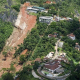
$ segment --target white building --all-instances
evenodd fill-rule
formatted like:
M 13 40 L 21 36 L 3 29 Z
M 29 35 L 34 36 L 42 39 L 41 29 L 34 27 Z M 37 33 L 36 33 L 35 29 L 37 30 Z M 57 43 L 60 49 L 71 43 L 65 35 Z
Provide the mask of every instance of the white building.
M 61 42 L 58 42 L 58 47 L 61 47 L 62 49 L 63 45 L 63 42 L 59 41 Z
M 74 20 L 72 18 L 68 17 L 67 16 L 67 20 L 72 21 L 70 20 Z
M 40 12 L 44 12 L 45 10 L 45 8 L 36 6 L 32 6 L 34 7 L 27 7 L 27 11 L 36 13 Z
M 49 16 L 41 16 L 40 18 L 39 16 L 39 21 L 45 23 L 49 24 L 53 21 L 53 17 Z
M 46 57 L 48 58 L 52 58 L 54 54 L 54 52 L 50 52 Z
M 45 64 L 44 67 L 45 68 L 49 70 L 50 72 L 54 73 L 54 71 L 56 71 L 62 67 L 60 64 L 61 61 L 57 60 L 53 61 L 55 62 L 50 62 Z
M 27 7 L 27 11 L 36 13 L 40 10 L 38 9 L 36 9 L 31 7 Z
M 75 36 L 72 32 L 71 34 L 67 35 L 70 39 L 75 40 Z

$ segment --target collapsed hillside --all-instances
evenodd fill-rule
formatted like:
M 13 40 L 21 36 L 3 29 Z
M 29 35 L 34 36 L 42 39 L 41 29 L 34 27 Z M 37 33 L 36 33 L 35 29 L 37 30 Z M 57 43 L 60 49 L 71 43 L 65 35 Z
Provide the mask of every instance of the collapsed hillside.
M 20 8 L 20 12 L 18 16 L 20 15 L 21 16 L 21 18 L 16 20 L 18 22 L 19 20 L 20 24 L 18 26 L 16 26 L 17 28 L 14 27 L 12 35 L 9 37 L 9 39 L 6 41 L 6 45 L 5 44 L 4 51 L 6 51 L 8 56 L 7 57 L 6 61 L 3 60 L 3 55 L 2 54 L 0 54 L 1 57 L 0 57 L 0 61 L 1 63 L 0 63 L 1 67 L 0 68 L 1 71 L 3 68 L 10 68 L 10 66 L 13 60 L 13 55 L 15 53 L 15 50 L 13 50 L 14 49 L 14 47 L 16 47 L 22 43 L 23 43 L 24 38 L 26 38 L 28 32 L 30 32 L 32 28 L 35 26 L 36 23 L 36 16 L 31 15 L 27 14 L 27 12 L 25 11 L 26 10 L 26 7 L 25 6 L 23 6 Z M 25 23 L 27 26 L 24 29 L 20 29 L 23 28 L 25 26 L 23 25 Z M 3 72 L 0 72 L 0 76 L 2 75 Z M 18 68 L 18 67 L 15 67 Z M 7 49 L 7 48 L 9 48 Z M 10 49 L 11 48 L 11 49 Z M 7 64 L 7 65 L 6 64 Z M 5 66 L 6 65 L 6 66 Z
M 16 46 L 21 44 L 21 42 L 22 44 L 25 37 L 26 39 L 26 34 L 35 26 L 36 22 L 36 16 L 33 16 L 26 13 L 28 12 L 24 10 L 26 10 L 26 7 L 24 6 L 20 8 L 20 12 L 16 21 L 15 25 L 17 28 L 18 29 L 15 28 L 12 34 L 8 40 L 6 45 L 14 47 L 16 47 Z

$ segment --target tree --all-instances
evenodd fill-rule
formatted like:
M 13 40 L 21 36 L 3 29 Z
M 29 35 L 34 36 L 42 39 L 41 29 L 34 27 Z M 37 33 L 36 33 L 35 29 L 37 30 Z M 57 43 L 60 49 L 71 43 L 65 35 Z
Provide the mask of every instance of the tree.
M 26 59 L 25 60 L 25 55 L 21 55 L 20 58 L 20 63 L 23 64 L 24 63 Z
M 2 54 L 4 55 L 5 59 L 3 60 L 6 60 L 7 54 L 7 52 L 3 52 Z
M 2 79 L 5 80 L 14 80 L 12 74 L 10 73 L 6 73 L 2 75 Z
M 38 69 L 39 65 L 40 65 L 39 62 L 35 61 L 33 68 L 34 70 Z
M 11 62 L 10 69 L 9 70 L 13 72 L 15 72 L 16 69 L 15 68 L 13 64 Z

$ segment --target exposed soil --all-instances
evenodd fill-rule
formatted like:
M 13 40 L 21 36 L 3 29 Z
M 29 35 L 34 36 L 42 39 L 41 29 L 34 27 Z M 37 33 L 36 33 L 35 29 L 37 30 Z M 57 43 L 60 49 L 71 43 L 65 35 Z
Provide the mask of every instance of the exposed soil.
M 18 71 L 20 70 L 22 66 L 21 65 L 17 65 L 18 61 L 17 59 L 13 59 L 13 55 L 15 52 L 14 47 L 18 47 L 18 44 L 19 46 L 22 42 L 23 43 L 24 38 L 26 38 L 28 32 L 30 32 L 33 27 L 34 27 L 36 23 L 36 18 L 38 17 L 31 15 L 29 15 L 26 10 L 26 5 L 22 5 L 20 9 L 20 11 L 19 15 L 21 15 L 20 21 L 20 25 L 23 25 L 23 23 L 26 23 L 26 25 L 25 29 L 21 30 L 18 25 L 18 28 L 14 28 L 13 31 L 13 33 L 12 34 L 6 42 L 6 45 L 5 46 L 8 46 L 12 48 L 12 50 L 7 50 L 9 52 L 10 51 L 10 53 L 9 53 L 7 58 L 4 62 L 3 58 L 4 60 L 4 57 L 1 53 L 0 56 L 0 70 L 2 70 L 2 68 L 10 68 L 10 66 L 11 62 L 15 62 L 17 63 L 13 66 L 17 69 L 15 70 Z M 4 73 L 4 71 L 1 71 L 0 74 L 1 77 L 2 73 Z M 3 48 L 5 49 L 6 47 Z M 25 52 L 24 50 L 24 52 L 23 55 Z

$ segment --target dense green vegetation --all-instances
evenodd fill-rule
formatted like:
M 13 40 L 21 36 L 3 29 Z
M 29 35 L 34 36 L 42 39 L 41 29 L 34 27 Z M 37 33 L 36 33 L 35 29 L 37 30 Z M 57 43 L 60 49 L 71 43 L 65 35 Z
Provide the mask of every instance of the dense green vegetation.
M 54 51 L 55 42 L 56 42 L 55 38 L 50 38 L 49 40 L 48 35 L 45 35 L 45 33 L 48 29 L 47 24 L 43 23 L 39 23 L 39 21 L 37 24 L 37 28 L 33 28 L 30 33 L 27 37 L 27 38 L 24 39 L 24 43 L 20 45 L 20 48 L 16 51 L 15 56 L 21 53 L 24 49 L 28 49 L 31 54 L 30 55 L 33 53 L 33 56 L 29 56 L 32 58 L 30 58 L 31 60 L 36 58 L 39 57 L 47 55 L 50 51 Z
M 5 44 L 7 37 L 8 39 L 11 34 L 13 30 L 13 28 L 12 24 L 8 22 L 3 22 L 1 19 L 0 22 L 0 50 L 1 52 Z
M 13 75 L 10 73 L 5 73 L 2 75 L 2 79 L 1 77 L 0 80 L 14 80 Z
M 63 51 L 67 53 L 67 57 L 68 56 L 70 61 L 72 61 L 69 66 L 68 64 L 66 67 L 68 70 L 68 71 L 71 70 L 71 71 L 75 70 L 76 66 L 77 66 L 78 62 L 80 59 L 80 52 L 74 49 L 75 45 L 76 42 L 80 43 L 80 41 L 76 36 L 76 40 L 72 40 L 67 37 L 68 34 L 71 33 L 75 33 L 73 34 L 78 35 L 78 33 L 76 33 L 76 32 L 80 26 L 78 19 L 74 18 L 73 21 L 67 21 L 53 22 L 49 25 L 46 25 L 46 24 L 37 22 L 37 27 L 32 29 L 31 33 L 30 33 L 26 39 L 25 38 L 23 45 L 22 43 L 20 47 L 17 51 L 17 53 L 14 53 L 17 55 L 18 52 L 20 54 L 22 51 L 22 50 L 27 49 L 29 50 L 30 54 L 27 58 L 27 60 L 33 60 L 38 57 L 42 57 L 47 55 L 50 51 L 55 51 L 54 48 L 56 40 L 55 38 L 48 38 L 48 34 L 54 34 L 54 32 L 58 33 L 58 38 L 60 38 L 60 36 L 64 36 L 60 39 L 63 41 L 64 41 Z M 35 38 L 32 37 L 34 36 L 37 35 Z M 73 75 L 77 76 L 74 74 L 76 73 L 72 74 Z M 34 39 L 36 40 L 34 41 L 33 39 Z M 45 28 L 45 24 L 46 26 Z M 32 43 L 34 42 L 34 44 Z M 21 52 L 19 52 L 20 50 Z M 32 38 L 29 38 L 30 37 Z
M 20 4 L 16 4 L 18 5 L 12 5 L 11 7 L 14 9 L 19 12 L 20 10 Z
M 34 78 L 31 73 L 32 73 L 32 66 L 29 65 L 29 66 L 24 67 L 22 71 L 18 73 L 19 75 L 19 80 L 30 80 L 28 79 L 33 80 L 40 80 L 35 78 Z
M 80 80 L 80 65 L 75 66 L 77 67 L 73 66 L 72 67 L 72 68 L 71 71 L 72 69 L 71 74 L 66 80 Z

